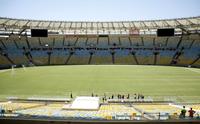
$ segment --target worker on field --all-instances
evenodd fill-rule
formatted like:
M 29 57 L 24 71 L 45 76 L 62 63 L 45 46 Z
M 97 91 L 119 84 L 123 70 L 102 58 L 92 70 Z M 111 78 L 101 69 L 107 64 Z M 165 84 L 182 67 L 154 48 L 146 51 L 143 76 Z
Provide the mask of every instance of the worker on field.
M 71 100 L 73 97 L 72 92 L 70 95 Z
M 111 98 L 114 99 L 114 95 L 112 94 Z
M 128 100 L 130 98 L 130 94 L 128 94 L 127 97 Z
M 137 98 L 137 94 L 135 92 L 134 97 L 135 101 Z
M 104 104 L 104 102 L 105 100 L 103 96 L 102 100 Z
M 94 97 L 94 96 L 93 92 L 91 96 Z

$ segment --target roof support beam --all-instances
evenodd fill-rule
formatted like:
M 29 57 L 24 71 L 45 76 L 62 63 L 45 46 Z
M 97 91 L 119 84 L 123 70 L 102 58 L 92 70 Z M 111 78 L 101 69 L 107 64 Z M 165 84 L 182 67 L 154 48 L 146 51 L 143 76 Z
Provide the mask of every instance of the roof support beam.
M 27 28 L 27 26 L 30 21 L 29 19 L 22 27 L 26 26 Z
M 167 21 L 163 21 L 163 22 L 166 27 L 173 27 L 171 26 L 170 26 L 168 22 Z
M 185 20 L 190 24 L 188 25 L 193 25 L 195 24 L 188 19 Z
M 154 21 L 151 22 L 152 28 L 160 28 L 160 26 L 158 26 L 158 24 Z
M 52 23 L 53 22 L 49 22 L 48 26 L 46 27 L 49 28 Z
M 60 29 L 63 22 L 60 22 L 59 27 L 58 25 L 58 29 Z
M 1 25 L 5 25 L 11 20 L 9 19 L 7 20 L 2 23 L 1 24 Z
M 133 24 L 134 29 L 138 29 L 137 28 L 134 22 L 131 22 L 132 26 Z M 132 28 L 132 27 L 131 26 L 131 28 Z
M 173 26 L 182 26 L 182 25 L 178 20 L 174 20 L 174 21 L 176 25 Z

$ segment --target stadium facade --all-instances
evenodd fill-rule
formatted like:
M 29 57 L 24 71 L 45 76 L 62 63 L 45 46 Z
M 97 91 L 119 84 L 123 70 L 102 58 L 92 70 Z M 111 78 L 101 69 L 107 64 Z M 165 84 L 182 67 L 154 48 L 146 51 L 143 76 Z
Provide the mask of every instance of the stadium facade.
M 117 64 L 140 65 L 166 65 L 187 66 L 200 67 L 200 39 L 199 35 L 200 29 L 200 17 L 183 18 L 159 20 L 132 21 L 116 22 L 80 22 L 58 21 L 30 20 L 6 18 L 1 17 L 0 20 L 0 55 L 1 59 L 0 64 L 0 68 L 9 68 L 13 65 L 19 66 L 24 65 L 65 65 L 108 64 Z M 48 29 L 48 37 L 31 37 L 31 29 Z M 157 29 L 173 29 L 175 33 L 171 36 L 163 36 L 159 37 L 157 34 Z

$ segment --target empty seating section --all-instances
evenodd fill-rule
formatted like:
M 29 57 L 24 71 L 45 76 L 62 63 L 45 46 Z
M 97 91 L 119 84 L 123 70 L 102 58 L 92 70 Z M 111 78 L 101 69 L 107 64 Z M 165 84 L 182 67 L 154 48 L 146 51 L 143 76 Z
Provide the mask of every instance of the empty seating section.
M 200 59 L 193 64 L 191 65 L 198 67 L 200 67 Z
M 27 114 L 31 116 L 49 117 L 60 117 L 77 118 L 94 118 L 92 119 L 99 118 L 103 118 L 101 112 L 99 115 L 98 111 L 90 111 L 84 110 L 86 111 L 72 110 L 62 110 L 62 108 L 63 104 L 57 105 L 54 104 L 53 106 L 50 104 L 48 105 L 35 108 L 33 108 L 25 110 L 16 111 L 16 113 Z
M 23 50 L 19 49 L 20 50 L 14 49 L 16 50 L 11 50 L 7 51 L 8 55 L 8 57 L 15 63 L 13 64 L 19 65 L 23 65 L 21 64 L 26 65 L 29 63 L 29 62 L 26 56 L 25 55 Z
M 191 40 L 186 39 L 182 39 L 181 43 L 179 47 L 180 48 L 182 48 L 189 49 L 193 41 L 194 40 L 189 39 Z
M 168 51 L 159 51 L 159 54 L 157 56 L 157 64 L 160 65 L 170 65 L 170 64 L 175 53 L 175 51 L 171 51 L 167 50 Z
M 31 37 L 33 38 L 28 38 L 28 42 L 29 42 L 31 48 L 42 48 L 39 42 L 39 38 Z
M 5 38 L 1 38 L 0 36 L 0 48 L 2 49 L 6 49 L 6 48 L 3 42 L 2 41 L 7 39 Z
M 196 49 L 190 50 L 186 50 L 188 49 L 184 50 L 183 54 L 179 57 L 179 59 L 178 64 L 181 65 L 188 65 L 192 64 L 193 61 L 198 58 L 199 51 L 195 50 Z M 192 53 L 194 54 L 191 54 Z
M 172 106 L 165 104 L 167 105 L 162 104 L 164 105 L 150 105 L 146 104 L 148 105 L 135 105 L 134 107 L 138 109 L 142 112 L 145 113 L 145 112 L 150 113 L 157 113 L 161 112 L 170 113 L 168 114 L 173 115 L 175 113 L 179 114 L 181 110 L 182 109 Z
M 6 57 L 0 54 L 0 65 L 2 66 L 6 66 L 11 65 L 11 64 Z
M 109 45 L 113 46 L 114 45 L 118 45 L 116 46 L 120 45 L 119 38 L 120 37 L 111 37 L 113 36 L 109 37 Z
M 67 50 L 54 50 L 51 55 L 51 59 L 50 64 L 54 65 L 61 64 L 65 64 L 66 60 L 67 59 L 69 55 L 69 51 Z
M 198 49 L 200 52 L 200 40 L 195 40 L 192 45 L 190 49 Z
M 17 49 L 17 46 L 16 45 L 13 37 L 9 38 L 7 38 L 3 40 L 2 41 L 2 42 L 5 46 L 7 49 Z
M 54 42 L 54 47 L 57 48 L 63 48 L 63 45 L 64 37 L 55 37 Z
M 105 119 L 108 117 L 106 116 L 111 116 L 127 114 L 127 115 L 132 116 L 133 114 L 133 113 L 137 115 L 142 115 L 131 106 L 127 105 L 114 105 L 110 104 L 106 105 L 101 105 L 99 109 L 100 110 L 92 110 L 94 111 L 86 110 L 63 110 L 61 107 L 65 105 L 61 103 L 59 104 L 49 104 L 44 106 L 40 106 L 27 109 L 16 110 L 15 113 L 18 113 L 32 116 L 49 117 L 60 117 L 77 118 L 82 118 L 99 119 Z
M 155 41 L 154 46 L 157 47 L 163 47 L 161 48 L 166 47 L 167 47 L 167 43 L 166 45 L 168 38 L 166 37 L 158 37 L 154 39 L 156 40 Z
M 176 48 L 180 40 L 180 37 L 169 37 L 168 41 L 167 42 L 167 47 L 172 48 Z
M 136 47 L 140 47 L 144 46 L 144 45 L 141 38 L 140 37 L 134 38 L 135 37 L 130 37 L 131 43 L 131 45 Z
M 31 51 L 31 53 L 33 59 L 33 63 L 36 65 L 47 65 L 48 63 L 48 56 L 47 51 L 40 50 L 38 51 L 35 50 Z
M 144 47 L 149 48 L 153 48 L 154 44 L 154 38 L 150 37 L 146 37 L 148 38 L 143 38 Z
M 85 47 L 86 46 L 86 42 L 87 38 L 78 38 L 76 45 L 78 47 Z
M 124 47 L 130 47 L 130 41 L 129 37 L 120 37 L 121 46 Z
M 134 113 L 137 115 L 141 114 L 132 107 L 133 106 L 125 105 L 114 105 L 110 104 L 108 105 L 101 105 L 100 109 L 99 109 L 98 113 L 103 115 L 104 117 L 107 116 L 115 116 L 117 114 L 122 115 L 126 113 L 126 114 L 131 115 Z
M 112 58 L 111 54 L 109 50 L 100 50 L 98 51 L 97 51 L 93 54 L 91 62 L 91 64 L 112 64 Z
M 108 36 L 72 36 L 49 36 L 48 38 L 28 37 L 22 36 L 12 35 L 9 37 L 0 37 L 0 51 L 1 55 L 0 63 L 1 67 L 4 66 L 11 66 L 11 64 L 21 65 L 24 64 L 28 64 L 30 60 L 30 57 L 27 57 L 27 52 L 30 51 L 32 59 L 34 64 L 39 65 L 43 65 L 50 64 L 54 65 L 65 64 L 147 64 L 170 65 L 174 59 L 174 58 L 177 51 L 183 54 L 176 57 L 177 65 L 186 66 L 191 65 L 199 67 L 200 59 L 198 59 L 200 52 L 200 45 L 199 36 L 181 37 L 177 36 L 171 37 L 155 37 L 149 36 L 145 37 L 133 36 L 116 36 L 112 35 Z M 134 56 L 130 51 L 134 50 Z M 155 56 L 155 52 L 157 53 Z M 50 54 L 47 53 L 50 52 Z
M 54 38 L 53 37 L 50 37 L 46 38 L 39 38 L 40 45 L 43 47 L 53 47 L 54 43 Z
M 97 39 L 98 41 L 97 37 L 91 37 L 87 38 L 87 45 L 91 46 L 92 45 L 96 46 L 97 44 Z
M 22 36 L 23 37 L 18 38 L 20 37 L 16 37 L 15 39 L 16 45 L 17 43 L 18 48 L 20 48 L 20 49 L 24 47 L 27 49 L 29 48 L 26 40 L 26 37 Z
M 76 50 L 72 56 L 71 57 L 68 63 L 66 64 L 88 64 L 89 59 L 90 55 L 88 51 L 86 50 Z
M 196 111 L 200 111 L 200 104 L 195 104 L 193 105 L 185 106 L 190 108 L 191 107 Z
M 108 44 L 108 37 L 99 37 L 98 39 L 98 43 L 97 47 L 102 48 L 108 48 L 109 47 Z
M 138 50 L 135 55 L 136 55 L 138 62 L 138 63 L 143 65 L 150 64 L 154 64 L 154 55 L 152 51 L 146 50 Z
M 89 119 L 108 119 L 108 115 L 110 117 L 114 117 L 118 115 L 125 115 L 133 117 L 145 117 L 145 115 L 147 115 L 152 118 L 155 115 L 161 113 L 159 114 L 166 113 L 170 115 L 170 116 L 179 115 L 181 111 L 182 107 L 182 105 L 167 104 L 158 104 L 149 103 L 151 104 L 146 103 L 146 104 L 141 103 L 127 104 L 101 104 L 98 110 L 70 110 L 62 109 L 64 105 L 71 105 L 71 103 L 47 103 L 49 104 L 30 102 L 1 102 L 0 104 L 0 108 L 4 109 L 7 111 L 11 111 L 14 113 L 31 116 L 34 117 L 55 117 L 70 118 L 74 118 L 78 119 L 82 118 Z M 183 106 L 186 106 L 186 110 L 190 110 L 189 109 L 191 106 L 195 111 L 199 111 L 200 109 L 200 105 L 198 104 L 186 104 Z M 187 117 L 189 113 L 187 111 L 186 115 Z M 194 114 L 195 118 L 198 114 Z
M 64 46 L 75 46 L 76 42 L 78 39 L 79 38 L 71 36 L 69 37 L 65 37 Z
M 182 105 L 175 105 L 171 104 L 173 105 L 164 104 L 156 105 L 156 104 L 154 105 L 150 104 L 152 105 L 145 104 L 147 105 L 134 105 L 134 109 L 135 107 L 138 111 L 138 108 L 141 112 L 146 113 L 169 113 L 167 114 L 172 115 L 176 114 L 179 115 L 181 111 L 182 107 Z M 183 105 L 186 106 L 186 110 L 189 110 L 192 106 L 193 110 L 198 111 L 200 110 L 200 105 L 198 104 L 193 104 L 195 105 L 190 104 L 188 105 Z M 186 112 L 186 116 L 189 116 L 189 114 L 190 113 Z M 196 112 L 194 115 L 195 116 L 197 116 Z
M 194 40 L 194 41 L 190 49 L 195 49 L 196 50 L 196 54 L 199 58 L 200 54 L 200 40 L 198 39 L 199 40 Z M 193 65 L 199 67 L 200 67 L 200 59 L 196 61 Z M 192 53 L 192 52 L 191 51 L 191 53 Z M 193 54 L 193 56 L 194 56 L 194 55 Z
M 8 102 L 1 102 L 0 104 L 0 108 L 7 110 L 14 111 L 26 109 L 37 107 L 45 105 L 41 103 L 29 103 L 23 102 L 25 103 L 20 103 L 14 102 L 16 103 Z
M 115 64 L 136 64 L 135 60 L 134 60 L 133 56 L 130 52 L 129 50 L 115 50 Z

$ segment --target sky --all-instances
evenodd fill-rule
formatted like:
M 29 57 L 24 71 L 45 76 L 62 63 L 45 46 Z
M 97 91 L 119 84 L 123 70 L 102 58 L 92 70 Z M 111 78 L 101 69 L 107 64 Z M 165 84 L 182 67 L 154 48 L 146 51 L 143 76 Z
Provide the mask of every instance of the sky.
M 164 19 L 177 18 L 197 16 L 200 16 L 200 0 L 0 0 L 0 17 L 5 17 L 25 19 L 48 20 L 72 21 L 124 21 L 145 20 Z

